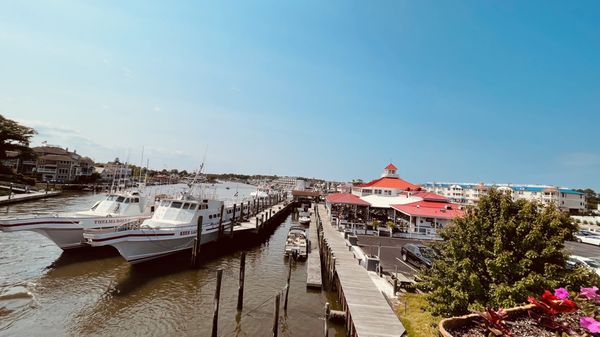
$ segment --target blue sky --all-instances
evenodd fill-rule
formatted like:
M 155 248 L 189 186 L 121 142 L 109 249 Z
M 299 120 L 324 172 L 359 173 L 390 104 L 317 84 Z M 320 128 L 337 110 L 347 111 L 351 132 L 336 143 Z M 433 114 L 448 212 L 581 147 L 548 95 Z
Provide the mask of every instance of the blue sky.
M 310 176 L 341 180 L 377 177 L 388 162 L 394 161 L 402 177 L 412 182 L 445 181 L 539 183 L 600 189 L 600 146 L 598 141 L 600 112 L 600 3 L 593 1 L 258 1 L 172 2 L 126 1 L 24 1 L 0 3 L 0 113 L 36 128 L 40 134 L 33 141 L 64 145 L 101 162 L 118 157 L 139 163 L 143 145 L 152 168 L 172 167 L 190 169 L 197 167 L 208 147 L 206 169 L 211 172 L 259 173 Z

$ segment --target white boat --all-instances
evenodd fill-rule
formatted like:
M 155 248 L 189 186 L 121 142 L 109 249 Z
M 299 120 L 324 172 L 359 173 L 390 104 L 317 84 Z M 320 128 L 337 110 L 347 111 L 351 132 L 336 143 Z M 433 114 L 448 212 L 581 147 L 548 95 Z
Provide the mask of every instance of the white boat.
M 311 218 L 309 216 L 306 215 L 300 216 L 298 222 L 303 225 L 307 225 L 310 224 L 311 220 Z
M 89 210 L 45 215 L 22 217 L 16 217 L 0 219 L 0 230 L 5 232 L 28 231 L 33 231 L 43 235 L 54 242 L 59 247 L 64 250 L 86 246 L 83 239 L 83 231 L 87 229 L 96 229 L 115 228 L 129 222 L 149 218 L 154 210 L 154 201 L 136 191 L 108 194 L 106 198 L 96 203 Z
M 187 196 L 181 198 L 162 200 L 151 218 L 139 223 L 126 224 L 118 228 L 110 230 L 89 230 L 84 233 L 84 237 L 87 243 L 94 247 L 109 245 L 115 247 L 127 261 L 134 264 L 173 254 L 180 251 L 192 248 L 196 236 L 198 223 L 202 217 L 201 245 L 218 239 L 219 224 L 221 220 L 221 210 L 223 206 L 222 223 L 223 228 L 230 225 L 233 215 L 233 207 L 226 207 L 223 201 L 211 199 L 198 199 Z M 237 207 L 235 217 L 239 218 L 241 210 Z M 246 206 L 243 212 L 247 212 Z
M 258 187 L 257 190 L 250 193 L 250 197 L 255 198 L 266 198 L 268 197 L 270 193 L 270 189 L 261 187 Z
M 306 233 L 304 228 L 299 226 L 291 226 L 286 240 L 285 249 L 285 256 L 292 257 L 299 259 L 307 259 L 307 242 Z

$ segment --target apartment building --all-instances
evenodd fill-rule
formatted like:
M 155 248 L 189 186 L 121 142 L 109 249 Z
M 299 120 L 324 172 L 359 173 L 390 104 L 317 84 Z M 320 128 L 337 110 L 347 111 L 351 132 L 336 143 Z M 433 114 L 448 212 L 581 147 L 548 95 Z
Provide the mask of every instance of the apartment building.
M 545 185 L 498 184 L 470 183 L 447 183 L 430 182 L 420 185 L 425 189 L 429 191 L 446 197 L 453 202 L 465 205 L 469 205 L 476 204 L 480 197 L 485 194 L 493 187 L 511 195 L 514 200 L 523 199 L 539 202 L 543 204 L 553 204 L 561 210 L 574 213 L 584 211 L 586 207 L 586 200 L 584 194 L 569 188 Z

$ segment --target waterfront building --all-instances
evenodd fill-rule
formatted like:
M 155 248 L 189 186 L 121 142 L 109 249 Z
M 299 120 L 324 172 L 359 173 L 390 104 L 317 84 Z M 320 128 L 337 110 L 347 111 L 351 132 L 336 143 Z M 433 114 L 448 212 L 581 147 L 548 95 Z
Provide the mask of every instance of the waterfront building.
M 393 219 L 394 224 L 407 234 L 413 234 L 429 236 L 435 236 L 437 230 L 441 228 L 454 218 L 463 214 L 462 206 L 451 202 L 448 198 L 423 190 L 420 186 L 401 179 L 397 173 L 397 167 L 390 163 L 379 178 L 363 184 L 352 187 L 351 193 L 337 193 L 329 194 L 326 198 L 326 206 L 331 216 L 353 222 L 369 222 L 372 218 L 385 219 Z
M 100 176 L 102 181 L 107 182 L 115 182 L 118 184 L 123 184 L 127 185 L 131 183 L 132 176 L 133 170 L 125 164 L 120 162 L 116 159 L 115 161 L 95 166 L 95 170 Z
M 58 146 L 44 144 L 41 146 L 32 148 L 36 158 L 34 159 L 21 159 L 19 151 L 7 151 L 7 159 L 2 162 L 3 165 L 12 169 L 16 172 L 28 176 L 37 176 L 41 181 L 48 182 L 56 182 L 67 183 L 74 182 L 83 177 L 89 177 L 93 173 L 94 161 L 87 157 L 83 157 L 75 152 L 71 152 Z
M 421 185 L 425 189 L 434 193 L 447 197 L 450 201 L 464 205 L 472 205 L 476 204 L 481 196 L 485 194 L 492 188 L 497 188 L 498 190 L 511 195 L 514 200 L 524 199 L 531 201 L 536 201 L 546 205 L 552 204 L 561 210 L 566 212 L 577 213 L 585 211 L 586 205 L 586 199 L 585 194 L 568 188 L 546 185 L 504 184 L 466 183 L 429 182 Z

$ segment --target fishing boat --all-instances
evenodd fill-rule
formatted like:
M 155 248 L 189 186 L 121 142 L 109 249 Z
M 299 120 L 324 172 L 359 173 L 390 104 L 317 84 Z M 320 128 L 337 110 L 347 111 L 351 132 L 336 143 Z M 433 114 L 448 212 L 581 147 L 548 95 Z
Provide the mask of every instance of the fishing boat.
M 162 200 L 151 218 L 140 222 L 132 222 L 113 229 L 97 229 L 85 231 L 84 236 L 87 243 L 94 247 L 109 245 L 115 247 L 122 256 L 129 262 L 133 264 L 144 262 L 192 248 L 194 240 L 197 236 L 197 229 L 201 228 L 201 245 L 217 240 L 220 226 L 224 228 L 229 226 L 234 215 L 233 207 L 224 205 L 224 201 L 213 199 L 200 199 L 186 194 L 179 198 L 175 198 Z M 240 215 L 239 207 L 235 213 L 237 219 Z
M 307 259 L 307 240 L 306 233 L 304 228 L 299 226 L 291 226 L 288 233 L 285 245 L 285 256 L 290 257 L 297 259 Z
M 13 217 L 0 219 L 0 230 L 4 232 L 33 231 L 43 235 L 52 241 L 59 247 L 64 250 L 83 247 L 85 243 L 83 239 L 83 232 L 87 229 L 100 229 L 115 228 L 126 223 L 150 218 L 154 209 L 154 199 L 144 196 L 139 191 L 126 191 L 124 192 L 108 194 L 104 199 L 94 204 L 89 210 L 22 217 Z

